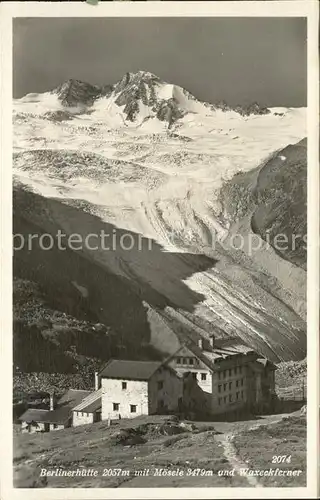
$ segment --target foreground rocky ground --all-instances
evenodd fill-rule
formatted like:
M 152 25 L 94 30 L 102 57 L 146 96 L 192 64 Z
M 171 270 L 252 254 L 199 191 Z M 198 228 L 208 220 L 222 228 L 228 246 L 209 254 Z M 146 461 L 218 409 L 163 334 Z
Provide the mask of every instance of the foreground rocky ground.
M 284 486 L 301 486 L 305 485 L 306 457 L 306 418 L 298 411 L 290 415 L 284 414 L 263 417 L 253 420 L 230 422 L 176 422 L 168 417 L 154 416 L 125 420 L 108 427 L 106 422 L 37 435 L 15 434 L 14 439 L 14 481 L 16 487 L 32 488 L 53 487 L 237 487 Z M 244 472 L 245 468 L 264 470 L 274 469 L 301 470 L 298 476 L 281 476 L 256 477 Z M 40 477 L 41 469 L 67 471 L 85 471 L 86 475 L 65 476 L 60 473 L 56 476 Z M 285 463 L 273 463 L 273 456 L 286 456 L 291 458 Z

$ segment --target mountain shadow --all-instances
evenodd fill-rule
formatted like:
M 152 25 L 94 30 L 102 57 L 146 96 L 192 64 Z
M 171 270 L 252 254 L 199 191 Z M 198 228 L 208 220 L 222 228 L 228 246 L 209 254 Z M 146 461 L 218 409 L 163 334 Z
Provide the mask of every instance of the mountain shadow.
M 86 356 L 109 358 L 110 353 L 119 355 L 119 349 L 124 349 L 127 356 L 148 357 L 156 354 L 147 349 L 150 339 L 150 325 L 147 315 L 147 305 L 156 310 L 162 310 L 169 306 L 174 309 L 183 309 L 191 313 L 204 296 L 189 289 L 183 281 L 195 272 L 203 271 L 215 265 L 215 260 L 202 255 L 164 251 L 161 245 L 138 234 L 104 222 L 100 218 L 77 207 L 67 205 L 58 201 L 16 188 L 14 194 L 13 231 L 17 245 L 24 239 L 24 247 L 14 252 L 13 261 L 14 277 L 26 284 L 29 295 L 27 300 L 14 300 L 16 307 L 16 319 L 20 322 L 16 329 L 16 336 L 20 341 L 16 342 L 15 357 L 21 361 L 19 351 L 24 336 L 30 345 L 30 336 L 36 324 L 36 334 L 39 338 L 39 347 L 45 338 L 51 344 L 53 355 L 58 344 L 62 351 L 70 350 L 71 344 L 76 346 L 77 353 Z M 83 238 L 89 234 L 99 235 L 102 230 L 110 237 L 111 249 L 91 249 L 71 250 L 65 238 L 60 246 L 66 245 L 65 249 L 59 249 L 57 237 L 58 230 L 69 235 L 81 230 Z M 59 329 L 53 318 L 43 313 L 44 309 L 55 311 L 55 318 L 61 314 L 73 319 L 66 329 L 59 317 Z M 43 303 L 41 309 L 24 306 L 36 299 L 32 284 L 36 287 Z M 133 249 L 124 249 L 128 241 L 133 242 Z M 155 284 L 154 271 L 162 278 Z M 91 248 L 97 239 L 91 235 Z M 29 241 L 30 235 L 39 235 Z M 44 248 L 51 247 L 46 250 L 40 247 L 40 239 Z

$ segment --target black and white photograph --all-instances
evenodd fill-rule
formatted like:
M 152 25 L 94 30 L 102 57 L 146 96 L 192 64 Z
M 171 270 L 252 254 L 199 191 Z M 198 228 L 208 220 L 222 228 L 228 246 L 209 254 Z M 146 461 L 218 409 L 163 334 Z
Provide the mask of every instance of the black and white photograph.
M 12 361 L 8 378 L 12 375 L 12 477 L 14 490 L 42 489 L 39 495 L 43 500 L 47 489 L 110 489 L 127 488 L 129 497 L 138 489 L 158 490 L 184 488 L 188 499 L 200 488 L 230 488 L 253 492 L 255 488 L 299 489 L 304 496 L 307 486 L 307 410 L 308 404 L 307 357 L 313 348 L 309 336 L 307 353 L 307 263 L 310 230 L 308 214 L 308 153 L 310 129 L 308 125 L 308 16 L 302 16 L 185 16 L 144 16 L 141 5 L 141 16 L 71 16 L 12 17 Z

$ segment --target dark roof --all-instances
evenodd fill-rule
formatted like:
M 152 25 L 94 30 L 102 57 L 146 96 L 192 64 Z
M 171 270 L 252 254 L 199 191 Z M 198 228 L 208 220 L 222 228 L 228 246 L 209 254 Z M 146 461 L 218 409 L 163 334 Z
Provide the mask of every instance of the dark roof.
M 19 418 L 18 420 L 23 421 L 30 423 L 33 421 L 36 422 L 41 422 L 45 421 L 46 415 L 48 412 L 48 410 L 42 409 L 27 409 Z
M 154 372 L 162 366 L 163 362 L 147 361 L 141 361 L 119 360 L 110 360 L 107 364 L 101 371 L 99 374 L 102 377 L 106 378 L 110 378 L 134 380 L 148 380 L 152 376 Z
M 58 400 L 57 405 L 58 407 L 63 406 L 69 406 L 73 407 L 77 405 L 86 397 L 92 392 L 90 391 L 84 390 L 70 389 Z
M 70 418 L 73 408 L 79 404 L 82 400 L 90 394 L 90 391 L 71 389 L 69 389 L 58 401 L 55 409 L 48 412 L 44 420 L 49 423 L 64 424 Z
M 87 413 L 91 413 L 97 411 L 102 408 L 101 407 L 101 402 L 102 390 L 101 388 L 91 393 L 85 398 L 79 404 L 73 408 L 73 411 L 79 411 Z
M 60 407 L 56 409 L 51 411 L 47 411 L 44 421 L 48 423 L 63 424 L 67 422 L 71 414 L 72 408 L 67 406 L 65 407 Z
M 230 338 L 216 339 L 213 346 L 211 350 L 201 349 L 194 340 L 190 339 L 181 344 L 177 351 L 170 356 L 166 361 L 167 362 L 173 357 L 177 355 L 184 347 L 191 351 L 212 371 L 216 369 L 214 362 L 217 359 L 221 359 L 241 354 L 247 354 L 255 351 L 251 348 L 245 345 L 240 338 L 236 337 L 232 337 Z
M 86 397 L 90 394 L 90 391 L 78 390 L 73 389 L 69 389 L 57 402 L 57 406 L 54 410 L 34 409 L 28 409 L 18 420 L 23 421 L 32 422 L 30 421 L 63 424 L 68 420 L 71 414 L 73 408 L 77 405 Z

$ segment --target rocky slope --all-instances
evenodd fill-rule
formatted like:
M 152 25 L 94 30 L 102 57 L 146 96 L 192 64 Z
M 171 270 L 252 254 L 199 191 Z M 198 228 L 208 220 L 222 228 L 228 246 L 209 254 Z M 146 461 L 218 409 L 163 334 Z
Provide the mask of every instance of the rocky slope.
M 106 325 L 130 352 L 133 345 L 151 346 L 166 355 L 177 347 L 179 339 L 214 333 L 236 336 L 275 361 L 305 358 L 305 272 L 303 247 L 288 255 L 263 246 L 251 254 L 247 246 L 252 235 L 264 242 L 266 231 L 305 231 L 305 146 L 287 146 L 299 142 L 305 135 L 305 114 L 303 109 L 253 107 L 242 113 L 201 102 L 179 86 L 166 83 L 148 72 L 127 73 L 116 85 L 102 89 L 74 81 L 52 92 L 29 95 L 14 102 L 14 132 L 15 232 L 43 234 L 47 233 L 54 238 L 59 230 L 67 236 L 78 234 L 83 242 L 88 235 L 105 232 L 114 246 L 110 249 L 84 247 L 79 251 L 58 251 L 56 247 L 51 250 L 16 251 L 14 256 L 16 277 L 33 283 L 50 295 L 50 307 L 73 316 L 75 320 Z M 238 232 L 244 240 L 243 248 L 235 248 L 231 238 Z M 88 334 L 82 354 L 90 353 L 95 343 Z M 123 248 L 123 238 L 134 242 L 131 248 Z M 295 179 L 288 174 L 295 168 Z M 295 196 L 300 185 L 302 195 Z
M 307 261 L 306 245 L 307 223 L 306 213 L 307 209 L 307 142 L 305 138 L 298 143 L 288 146 L 272 155 L 271 159 L 258 168 L 246 173 L 239 173 L 226 184 L 220 194 L 223 207 L 223 215 L 226 220 L 233 222 L 250 214 L 252 228 L 255 233 L 260 235 L 264 240 L 268 240 L 277 253 L 291 262 L 305 269 Z

